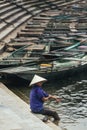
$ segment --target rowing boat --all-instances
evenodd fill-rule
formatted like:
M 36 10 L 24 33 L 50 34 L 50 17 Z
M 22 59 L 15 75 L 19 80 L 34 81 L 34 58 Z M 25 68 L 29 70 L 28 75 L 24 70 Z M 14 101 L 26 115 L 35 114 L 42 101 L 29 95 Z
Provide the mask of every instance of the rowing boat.
M 16 79 L 14 77 L 12 80 L 12 78 L 14 75 L 19 78 L 23 80 L 23 81 L 27 81 L 29 83 L 35 74 L 36 74 L 48 79 L 49 83 L 50 82 L 56 81 L 63 78 L 64 79 L 69 78 L 75 75 L 75 76 L 86 71 L 87 69 L 87 61 L 83 60 L 83 61 L 72 59 L 63 59 L 65 60 L 60 62 L 58 61 L 49 62 L 47 65 L 47 63 L 29 66 L 27 65 L 16 67 L 12 67 L 4 69 L 0 69 L 0 74 L 3 79 L 5 78 L 7 80 L 11 82 L 14 82 L 12 81 Z

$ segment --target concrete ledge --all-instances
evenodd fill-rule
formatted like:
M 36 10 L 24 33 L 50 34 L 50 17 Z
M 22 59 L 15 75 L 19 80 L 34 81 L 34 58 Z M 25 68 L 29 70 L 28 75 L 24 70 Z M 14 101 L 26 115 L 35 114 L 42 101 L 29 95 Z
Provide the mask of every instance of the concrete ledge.
M 60 130 L 60 128 L 57 129 L 57 126 L 55 125 L 56 128 L 55 128 L 51 126 L 53 124 L 49 123 L 47 124 L 51 124 L 49 126 L 43 122 L 38 118 L 30 112 L 29 105 L 22 100 L 7 88 L 1 83 L 0 84 L 0 130 Z

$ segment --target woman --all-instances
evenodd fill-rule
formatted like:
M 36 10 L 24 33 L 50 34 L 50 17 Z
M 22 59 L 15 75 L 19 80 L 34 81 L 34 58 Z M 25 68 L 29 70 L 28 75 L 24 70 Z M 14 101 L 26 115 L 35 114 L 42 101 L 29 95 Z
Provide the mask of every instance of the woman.
M 30 86 L 33 86 L 30 92 L 30 108 L 32 112 L 45 115 L 50 116 L 52 116 L 54 119 L 54 123 L 57 124 L 58 124 L 58 123 L 60 119 L 56 111 L 50 110 L 46 108 L 45 109 L 43 105 L 44 103 L 44 102 L 50 99 L 54 99 L 58 102 L 61 100 L 55 96 L 49 94 L 45 92 L 42 88 L 42 84 L 48 80 L 37 75 L 35 75 L 32 80 L 30 84 Z

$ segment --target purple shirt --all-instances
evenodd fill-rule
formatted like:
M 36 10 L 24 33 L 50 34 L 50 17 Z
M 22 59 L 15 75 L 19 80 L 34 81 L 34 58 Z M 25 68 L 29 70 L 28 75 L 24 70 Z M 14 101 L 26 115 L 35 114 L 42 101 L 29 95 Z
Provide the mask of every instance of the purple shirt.
M 42 89 L 43 88 L 36 85 L 32 88 L 32 89 L 30 93 L 30 108 L 32 111 L 33 112 L 38 112 L 43 109 L 43 104 L 44 102 L 42 100 L 43 97 L 48 97 L 48 94 Z

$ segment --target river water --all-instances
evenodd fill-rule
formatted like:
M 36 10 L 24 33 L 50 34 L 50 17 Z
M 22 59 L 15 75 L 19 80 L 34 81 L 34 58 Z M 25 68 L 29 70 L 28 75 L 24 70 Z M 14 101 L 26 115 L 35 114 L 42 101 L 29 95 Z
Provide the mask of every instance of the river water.
M 61 124 L 59 124 L 65 128 L 67 128 L 67 130 L 87 130 L 87 80 L 83 80 L 81 81 L 77 81 L 73 84 L 70 84 L 66 86 L 64 84 L 63 86 L 58 88 L 56 87 L 55 86 L 55 90 L 53 86 L 50 91 L 50 86 L 49 89 L 50 93 L 58 96 L 63 99 L 61 101 L 59 104 L 54 101 L 48 102 L 48 104 L 45 104 L 48 106 L 52 108 L 57 111 L 61 119 Z
M 51 83 L 46 83 L 43 85 L 43 89 L 49 93 L 55 95 L 59 96 L 62 99 L 60 103 L 57 103 L 53 100 L 45 103 L 45 107 L 46 106 L 52 109 L 56 110 L 59 115 L 61 119 L 60 124 L 60 126 L 67 129 L 68 130 L 87 130 L 87 79 L 87 75 L 84 75 L 84 76 L 72 79 L 64 81 L 57 81 L 50 84 Z M 18 86 L 8 86 L 9 88 L 19 96 L 25 101 L 28 103 L 29 103 L 29 95 L 31 88 L 27 86 L 24 86 L 20 85 Z

